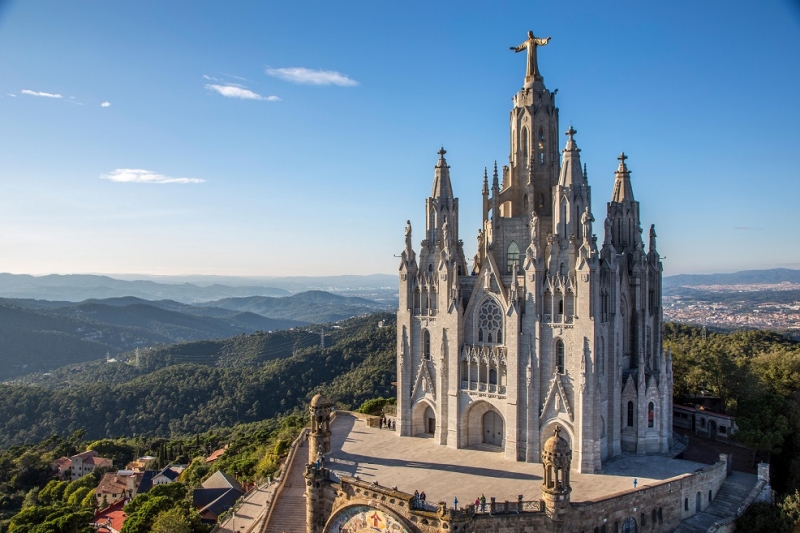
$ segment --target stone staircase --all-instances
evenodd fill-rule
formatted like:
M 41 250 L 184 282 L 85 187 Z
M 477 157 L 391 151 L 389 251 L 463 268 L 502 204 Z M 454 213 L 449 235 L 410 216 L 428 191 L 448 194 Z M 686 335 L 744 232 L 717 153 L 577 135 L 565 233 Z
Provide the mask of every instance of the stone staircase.
M 757 479 L 755 475 L 738 472 L 733 472 L 728 476 L 709 506 L 703 511 L 683 521 L 675 531 L 677 533 L 705 533 L 718 522 L 729 522 L 736 518 L 739 509 L 755 486 Z M 690 497 L 690 506 L 694 504 L 694 499 Z
M 304 439 L 299 442 L 296 452 L 286 474 L 286 481 L 280 494 L 273 504 L 274 508 L 268 523 L 264 529 L 264 533 L 306 533 L 306 507 L 304 471 L 308 458 L 308 442 Z

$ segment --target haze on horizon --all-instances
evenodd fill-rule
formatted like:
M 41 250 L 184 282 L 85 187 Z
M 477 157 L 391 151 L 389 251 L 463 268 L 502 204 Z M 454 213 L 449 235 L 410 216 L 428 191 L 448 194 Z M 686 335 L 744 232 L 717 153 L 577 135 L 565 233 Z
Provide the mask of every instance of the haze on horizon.
M 548 88 L 557 89 L 562 131 L 573 125 L 588 172 L 599 239 L 620 150 L 626 152 L 644 229 L 655 222 L 666 275 L 800 267 L 796 214 L 800 185 L 791 147 L 800 145 L 800 72 L 792 67 L 800 50 L 800 9 L 791 1 L 633 3 L 600 4 L 577 0 L 567 14 L 556 4 L 514 1 L 498 6 L 475 2 L 447 5 L 374 3 L 349 10 L 318 0 L 303 0 L 285 5 L 225 4 L 205 1 L 85 3 L 70 0 L 56 3 L 9 2 L 0 7 L 0 140 L 5 148 L 0 164 L 0 271 L 25 274 L 76 273 L 252 277 L 395 273 L 406 219 L 412 222 L 416 247 L 422 238 L 424 201 L 430 191 L 437 149 L 444 145 L 461 214 L 460 229 L 467 256 L 472 257 L 481 214 L 482 169 L 507 161 L 509 101 L 524 79 L 525 59 L 509 51 L 529 30 L 553 40 L 539 51 L 539 65 Z

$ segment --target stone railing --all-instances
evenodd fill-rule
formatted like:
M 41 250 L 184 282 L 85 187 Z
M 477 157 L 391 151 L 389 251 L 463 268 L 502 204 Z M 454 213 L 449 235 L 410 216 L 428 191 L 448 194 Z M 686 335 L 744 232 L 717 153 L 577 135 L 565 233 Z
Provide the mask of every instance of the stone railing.
M 482 506 L 480 505 L 476 506 L 472 504 L 466 507 L 476 514 L 500 515 L 507 514 L 536 513 L 543 512 L 545 506 L 541 500 L 527 501 L 523 501 L 521 495 L 517 501 L 507 501 L 499 502 L 493 497 Z
M 271 503 L 276 502 L 283 490 L 293 461 L 301 446 L 302 442 L 306 440 L 309 432 L 309 428 L 304 428 L 299 435 L 291 445 L 290 450 L 288 454 L 279 478 L 273 481 L 278 483 L 272 498 Z M 270 504 L 266 511 L 265 518 L 263 522 L 264 526 L 264 531 L 266 531 L 266 527 L 269 523 L 275 506 Z M 331 419 L 335 418 L 335 410 L 332 414 Z
M 487 392 L 490 394 L 494 394 L 505 395 L 507 391 L 507 387 L 505 385 L 489 384 L 481 382 L 468 382 L 463 380 L 459 382 L 461 390 L 466 390 L 482 392 Z
M 568 324 L 572 324 L 577 317 L 575 315 L 555 314 L 541 314 L 542 322 L 547 323 L 558 324 L 563 323 Z

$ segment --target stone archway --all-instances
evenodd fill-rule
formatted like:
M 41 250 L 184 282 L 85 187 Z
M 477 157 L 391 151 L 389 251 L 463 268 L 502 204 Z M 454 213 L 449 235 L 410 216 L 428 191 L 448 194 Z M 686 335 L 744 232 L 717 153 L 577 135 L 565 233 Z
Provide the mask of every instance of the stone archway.
M 436 413 L 433 405 L 428 400 L 420 400 L 414 407 L 412 413 L 412 436 L 433 436 L 436 432 Z
M 324 529 L 325 533 L 353 532 L 358 533 L 364 532 L 381 531 L 401 533 L 411 533 L 410 529 L 395 516 L 385 511 L 365 505 L 357 505 L 343 508 L 331 517 Z
M 487 444 L 493 446 L 502 447 L 503 443 L 504 429 L 504 423 L 502 417 L 495 410 L 490 410 L 485 412 L 482 418 L 482 434 L 483 444 Z
M 465 430 L 462 436 L 460 447 L 466 447 L 479 446 L 485 444 L 502 448 L 505 444 L 505 421 L 503 416 L 497 408 L 484 399 L 471 403 L 464 413 L 462 419 L 462 426 Z

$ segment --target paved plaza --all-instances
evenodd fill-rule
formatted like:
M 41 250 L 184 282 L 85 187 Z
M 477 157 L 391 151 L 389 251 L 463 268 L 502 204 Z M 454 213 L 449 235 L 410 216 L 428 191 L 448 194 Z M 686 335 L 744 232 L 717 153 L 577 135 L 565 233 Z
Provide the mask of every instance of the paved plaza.
M 487 499 L 493 496 L 499 501 L 515 501 L 520 493 L 525 501 L 541 499 L 542 467 L 540 463 L 527 463 L 506 460 L 502 453 L 478 449 L 455 449 L 435 444 L 434 439 L 417 437 L 401 437 L 394 431 L 369 427 L 365 421 L 351 414 L 339 412 L 332 425 L 331 453 L 326 456 L 329 468 L 338 476 L 359 476 L 362 480 L 372 481 L 410 493 L 424 490 L 429 502 L 447 501 L 450 505 L 456 496 L 461 506 L 472 502 L 483 493 Z M 637 478 L 637 488 L 660 483 L 667 479 L 704 468 L 704 464 L 658 456 L 629 456 L 625 455 L 605 464 L 602 473 L 590 475 L 571 472 L 572 502 L 595 500 L 614 493 L 633 489 L 633 479 Z

